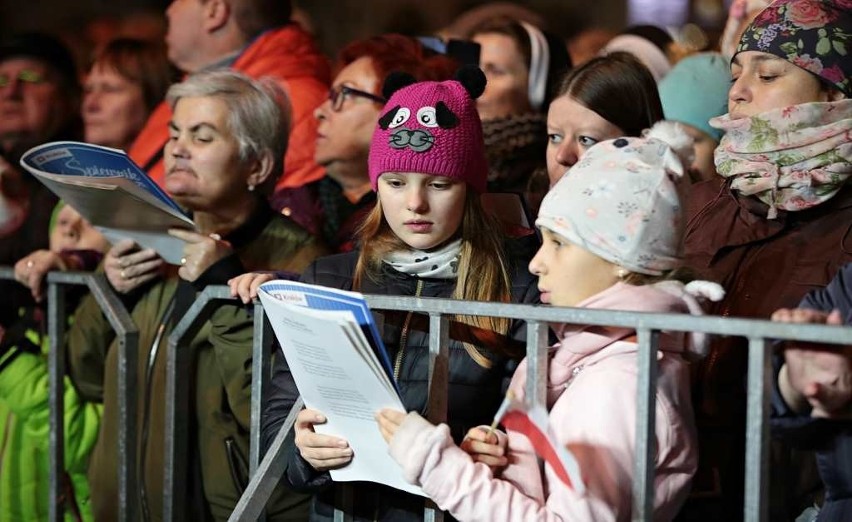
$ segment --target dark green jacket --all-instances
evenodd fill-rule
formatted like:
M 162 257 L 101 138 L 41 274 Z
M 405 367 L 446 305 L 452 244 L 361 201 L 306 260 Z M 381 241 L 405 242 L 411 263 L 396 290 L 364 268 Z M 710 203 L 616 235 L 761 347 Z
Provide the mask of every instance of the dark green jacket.
M 245 310 L 235 303 L 221 305 L 190 343 L 194 354 L 193 403 L 195 407 L 187 456 L 188 470 L 199 469 L 204 494 L 198 493 L 191 480 L 187 487 L 187 505 L 202 506 L 208 517 L 225 521 L 234 508 L 247 481 L 244 463 L 248 461 L 251 386 L 252 324 L 244 321 Z M 143 290 L 128 309 L 139 330 L 138 387 L 138 433 L 147 510 L 152 520 L 160 520 L 162 516 L 164 465 L 165 366 L 168 337 L 182 315 L 180 302 L 175 313 L 165 314 L 181 285 L 181 293 L 189 286 L 173 273 Z M 98 441 L 90 460 L 89 477 L 96 520 L 116 520 L 118 507 L 117 417 L 117 345 L 114 334 L 94 300 L 88 296 L 78 310 L 68 337 L 69 372 L 81 395 L 92 401 L 104 401 L 103 419 Z M 196 283 L 223 284 L 234 274 L 222 269 L 226 264 L 244 271 L 273 270 L 300 271 L 326 250 L 311 236 L 284 216 L 267 214 L 263 220 L 255 218 L 226 238 L 233 246 L 237 255 L 213 265 Z M 272 497 L 267 510 L 269 520 L 303 520 L 307 509 L 307 497 L 279 489 Z M 152 354 L 152 346 L 162 323 L 165 327 L 156 354 Z M 180 518 L 197 520 L 201 514 L 196 510 Z M 150 386 L 146 385 L 149 360 L 153 360 L 150 371 Z M 147 443 L 142 447 L 143 432 L 147 425 Z M 217 271 L 223 280 L 210 276 Z

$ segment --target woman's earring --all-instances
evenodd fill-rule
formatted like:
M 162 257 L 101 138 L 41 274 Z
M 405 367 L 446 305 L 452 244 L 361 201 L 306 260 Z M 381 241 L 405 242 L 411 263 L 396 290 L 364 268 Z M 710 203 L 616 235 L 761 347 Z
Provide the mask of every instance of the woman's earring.
M 255 189 L 255 185 L 250 183 L 249 183 L 247 187 L 249 192 L 253 192 Z
M 617 278 L 620 280 L 624 280 L 629 274 L 630 273 L 627 269 L 623 268 L 619 268 L 616 273 Z

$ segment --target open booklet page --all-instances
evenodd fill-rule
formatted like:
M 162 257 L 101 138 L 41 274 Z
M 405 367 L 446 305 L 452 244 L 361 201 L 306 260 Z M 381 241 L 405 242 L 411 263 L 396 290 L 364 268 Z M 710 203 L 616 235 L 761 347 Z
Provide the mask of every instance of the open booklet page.
M 353 451 L 353 459 L 347 466 L 330 472 L 334 481 L 367 481 L 379 483 L 423 496 L 421 489 L 404 480 L 401 469 L 389 455 L 387 444 L 381 436 L 374 414 L 380 409 L 389 408 L 405 411 L 394 384 L 376 355 L 352 309 L 343 310 L 315 309 L 306 304 L 292 304 L 298 300 L 293 290 L 275 290 L 282 283 L 270 282 L 260 286 L 259 296 L 289 366 L 292 376 L 307 407 L 323 412 L 328 419 L 327 423 L 314 427 L 319 432 L 347 439 Z M 334 293 L 334 289 L 322 289 Z
M 132 239 L 145 248 L 153 248 L 169 263 L 178 264 L 183 252 L 184 242 L 167 234 L 169 228 L 195 229 L 195 225 L 167 195 L 136 165 L 122 151 L 78 142 L 52 142 L 30 149 L 21 157 L 20 164 L 53 192 L 76 210 L 112 242 L 127 238 Z

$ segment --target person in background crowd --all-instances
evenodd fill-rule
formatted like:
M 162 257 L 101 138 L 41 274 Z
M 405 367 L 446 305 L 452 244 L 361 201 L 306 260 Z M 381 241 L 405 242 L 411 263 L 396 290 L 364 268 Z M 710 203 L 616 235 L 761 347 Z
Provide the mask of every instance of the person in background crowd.
M 603 48 L 610 40 L 616 36 L 616 32 L 600 27 L 590 27 L 582 30 L 567 40 L 567 46 L 571 61 L 574 67 L 578 67 L 584 64 L 588 61 L 598 56 Z
M 375 195 L 370 186 L 367 160 L 372 133 L 385 100 L 380 91 L 383 80 L 392 70 L 405 72 L 422 81 L 449 79 L 458 66 L 453 59 L 430 51 L 413 38 L 396 34 L 386 34 L 351 42 L 338 53 L 335 77 L 327 99 L 315 109 L 314 115 L 318 122 L 318 132 L 315 150 L 315 161 L 326 169 L 326 175 L 306 186 L 307 191 L 278 193 L 271 201 L 274 208 L 289 209 L 291 217 L 313 233 L 319 235 L 333 251 L 346 252 L 355 248 L 354 241 L 356 230 L 375 203 Z
M 94 270 L 109 246 L 104 237 L 72 208 L 60 202 L 54 212 L 50 227 L 50 248 L 33 252 L 15 263 L 15 279 L 29 289 L 39 306 L 20 307 L 20 315 L 15 323 L 0 334 L 0 500 L 0 519 L 12 522 L 47 521 L 49 513 L 49 434 L 48 364 L 45 356 L 49 348 L 44 303 L 44 283 L 47 272 L 55 270 Z M 96 441 L 102 406 L 82 400 L 70 382 L 66 380 L 64 390 L 65 481 L 63 504 L 67 519 L 93 521 L 88 482 L 86 475 L 90 453 Z M 72 310 L 82 293 L 70 291 L 66 298 L 66 308 Z
M 553 324 L 560 343 L 555 345 L 548 364 L 546 408 L 556 443 L 573 452 L 586 491 L 564 484 L 546 463 L 542 473 L 532 441 L 513 431 L 488 448 L 478 445 L 479 453 L 498 460 L 496 468 L 481 465 L 454 444 L 446 425 L 434 426 L 415 412 L 383 410 L 377 414 L 378 425 L 406 479 L 420 486 L 437 505 L 462 521 L 524 520 L 631 521 L 636 420 L 637 356 L 636 332 L 628 328 L 608 328 L 585 325 Z M 711 282 L 679 282 L 684 214 L 682 203 L 688 184 L 682 155 L 690 152 L 691 140 L 666 122 L 650 130 L 646 138 L 620 138 L 595 145 L 545 196 L 536 225 L 542 229 L 544 243 L 528 267 L 537 278 L 543 304 L 610 310 L 702 314 L 697 296 L 721 298 L 722 289 Z M 671 520 L 685 499 L 697 462 L 696 436 L 690 399 L 688 360 L 703 354 L 701 342 L 690 343 L 682 333 L 662 333 L 658 352 L 653 503 L 655 520 Z M 527 364 L 522 362 L 509 387 L 516 400 L 524 402 Z
M 731 82 L 731 74 L 728 62 L 719 53 L 700 53 L 685 58 L 676 64 L 672 70 L 659 84 L 659 92 L 666 120 L 676 121 L 682 124 L 695 143 L 695 158 L 689 170 L 690 177 L 693 182 L 712 179 L 717 175 L 713 155 L 722 135 L 722 130 L 712 127 L 708 121 L 727 112 L 727 97 Z
M 710 122 L 725 133 L 714 155 L 719 178 L 694 185 L 690 201 L 690 215 L 685 240 L 688 265 L 729 289 L 728 296 L 711 310 L 721 316 L 769 318 L 776 309 L 795 307 L 808 291 L 827 285 L 831 276 L 852 259 L 852 185 L 848 182 L 852 169 L 852 64 L 848 57 L 848 35 L 852 33 L 852 11 L 849 0 L 777 1 L 759 14 L 744 33 L 731 65 L 733 81 L 728 96 L 728 113 Z M 695 487 L 697 492 L 715 491 L 721 514 L 703 503 L 695 503 L 696 519 L 726 519 L 742 515 L 746 356 L 745 339 L 723 338 L 714 343 L 711 355 L 698 371 L 697 414 L 702 439 L 702 461 Z M 771 520 L 788 520 L 813 502 L 808 493 L 797 491 L 797 483 L 808 482 L 804 469 L 811 458 L 791 468 L 776 466 L 771 476 Z
M 773 434 L 790 439 L 792 444 L 816 451 L 818 469 L 826 489 L 825 502 L 811 511 L 817 511 L 816 522 L 840 522 L 852 519 L 852 492 L 849 488 L 851 473 L 852 438 L 849 428 L 852 400 L 852 345 L 823 345 L 815 343 L 786 342 L 783 346 L 783 356 L 775 356 L 775 386 L 773 390 L 772 428 Z M 781 309 L 772 314 L 772 320 L 777 322 L 852 325 L 852 263 L 846 263 L 826 288 L 808 293 L 796 309 Z
M 546 172 L 546 111 L 562 77 L 572 67 L 564 42 L 529 23 L 504 17 L 486 20 L 472 30 L 470 38 L 481 46 L 480 66 L 487 78 L 486 90 L 476 103 L 482 120 L 489 171 L 488 192 L 513 192 L 523 195 L 529 211 L 534 216 L 548 185 L 543 182 Z
M 644 129 L 663 119 L 663 112 L 656 84 L 647 68 L 629 53 L 618 52 L 595 58 L 573 70 L 564 78 L 548 110 L 547 121 L 548 144 L 546 155 L 549 180 L 552 187 L 580 159 L 587 149 L 599 142 L 622 136 L 639 137 Z
M 489 20 L 497 18 L 505 18 L 527 23 L 537 27 L 545 27 L 546 19 L 538 12 L 525 6 L 506 1 L 491 1 L 471 8 L 461 13 L 446 27 L 439 31 L 439 35 L 446 40 L 451 38 L 462 39 L 469 39 L 476 28 Z
M 657 84 L 668 74 L 673 65 L 670 50 L 673 44 L 673 40 L 667 32 L 655 26 L 642 25 L 627 28 L 620 34 L 608 42 L 601 52 L 604 55 L 618 51 L 630 53 L 638 59 L 648 68 Z
M 89 70 L 83 85 L 82 115 L 84 126 L 84 138 L 86 142 L 124 150 L 128 149 L 151 113 L 163 98 L 175 75 L 166 57 L 164 49 L 153 43 L 129 39 L 117 39 L 108 43 L 96 56 Z
M 48 248 L 48 235 L 50 216 L 58 200 L 49 189 L 18 167 L 19 156 L 32 147 L 53 140 L 78 140 L 81 136 L 81 124 L 79 114 L 80 90 L 73 58 L 65 46 L 55 38 L 41 33 L 20 33 L 0 41 L 0 187 L 7 224 L 0 223 L 0 229 L 5 231 L 0 238 L 0 265 L 12 265 L 24 256 L 36 250 Z M 8 326 L 17 319 L 18 307 L 32 305 L 30 293 L 12 281 L 0 281 L 0 292 L 5 297 L 0 303 L 0 326 Z
M 223 0 L 219 3 L 201 0 L 173 0 L 167 9 L 168 29 L 166 40 L 169 60 L 182 71 L 192 73 L 213 68 L 230 68 L 254 78 L 274 77 L 289 95 L 292 105 L 292 130 L 290 144 L 283 162 L 284 173 L 279 177 L 275 192 L 294 190 L 323 176 L 323 170 L 313 159 L 317 124 L 311 113 L 325 99 L 329 81 L 328 62 L 317 49 L 311 36 L 290 20 L 291 6 L 289 1 L 273 0 Z M 168 122 L 171 116 L 170 106 L 164 101 L 155 110 L 129 151 L 129 156 L 159 184 L 164 183 L 163 150 L 168 140 Z
M 388 100 L 375 128 L 370 150 L 369 167 L 371 186 L 377 193 L 377 202 L 360 231 L 360 250 L 318 260 L 301 275 L 304 282 L 373 294 L 527 303 L 536 302 L 535 281 L 523 268 L 527 260 L 511 256 L 500 227 L 479 201 L 486 188 L 487 168 L 479 118 L 474 100 L 484 90 L 485 78 L 478 68 L 461 69 L 458 80 L 414 83 L 412 76 L 392 74 L 382 90 Z M 448 417 L 455 439 L 461 441 L 468 428 L 485 422 L 500 402 L 508 380 L 523 352 L 524 321 L 458 317 L 451 319 L 448 368 L 449 374 Z M 342 509 L 356 520 L 406 521 L 421 520 L 424 506 L 423 498 L 376 484 L 356 483 L 352 513 L 341 504 L 328 470 L 346 465 L 354 456 L 343 438 L 315 434 L 313 426 L 324 422 L 323 413 L 307 409 L 300 412 L 295 425 L 296 449 L 288 455 L 283 481 L 297 490 L 316 493 L 311 520 L 332 520 L 334 508 Z M 420 313 L 385 313 L 383 340 L 394 363 L 394 375 L 405 407 L 425 414 L 428 402 L 428 319 Z M 265 401 L 263 437 L 267 445 L 276 435 L 299 394 L 283 358 L 276 359 L 270 395 Z M 232 293 L 247 301 L 256 294 L 257 286 L 273 276 L 250 273 L 231 282 Z M 395 138 L 417 135 L 434 144 L 418 153 L 414 147 L 394 148 Z
M 719 49 L 721 54 L 728 59 L 733 57 L 739 44 L 742 33 L 760 11 L 767 7 L 771 2 L 771 0 L 734 0 L 730 5 L 728 18 L 719 41 Z
M 198 232 L 174 229 L 169 232 L 186 242 L 181 267 L 167 266 L 152 249 L 139 250 L 130 239 L 117 243 L 107 254 L 102 265 L 111 286 L 120 293 L 139 331 L 139 411 L 140 471 L 139 512 L 143 518 L 159 519 L 163 511 L 163 466 L 166 358 L 164 345 L 179 320 L 207 285 L 224 283 L 231 277 L 249 270 L 302 270 L 316 257 L 327 252 L 316 239 L 291 220 L 272 211 L 266 201 L 277 181 L 290 126 L 286 97 L 274 81 L 256 82 L 234 71 L 221 69 L 189 76 L 184 82 L 171 86 L 166 97 L 172 112 L 165 154 L 165 189 L 182 207 L 191 210 Z M 225 303 L 216 309 L 208 324 L 189 342 L 193 355 L 190 449 L 185 462 L 189 477 L 180 477 L 186 490 L 187 512 L 177 515 L 182 520 L 228 519 L 248 481 L 247 472 L 252 343 L 253 329 L 238 322 L 240 306 Z M 67 337 L 69 373 L 78 391 L 86 400 L 103 403 L 103 419 L 89 469 L 93 509 L 97 520 L 115 520 L 118 508 L 116 459 L 118 450 L 117 347 L 115 334 L 92 296 L 85 297 Z M 306 515 L 307 497 L 278 488 L 267 507 L 268 520 L 289 520 Z

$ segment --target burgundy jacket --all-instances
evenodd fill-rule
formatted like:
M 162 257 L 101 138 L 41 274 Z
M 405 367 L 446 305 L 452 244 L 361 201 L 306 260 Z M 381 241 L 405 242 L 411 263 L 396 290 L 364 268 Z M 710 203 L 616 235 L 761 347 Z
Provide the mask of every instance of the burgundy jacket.
M 731 191 L 728 182 L 720 178 L 693 185 L 690 197 L 685 242 L 686 263 L 700 277 L 716 281 L 726 289 L 726 296 L 721 302 L 710 304 L 709 314 L 766 319 L 778 308 L 795 307 L 808 292 L 825 286 L 845 263 L 852 261 L 852 184 L 848 184 L 835 196 L 817 207 L 797 212 L 780 211 L 776 220 L 766 220 L 767 205 L 754 198 L 740 196 Z M 696 415 L 701 437 L 709 437 L 714 431 L 733 445 L 730 453 L 701 450 L 701 458 L 719 459 L 718 465 L 724 483 L 726 475 L 733 478 L 735 484 L 728 483 L 728 490 L 741 499 L 741 472 L 746 399 L 747 340 L 742 338 L 718 337 L 711 345 L 710 355 L 703 360 L 695 373 L 694 398 L 696 402 Z M 695 487 L 700 489 L 706 463 L 700 463 Z M 725 474 L 726 465 L 734 466 Z

